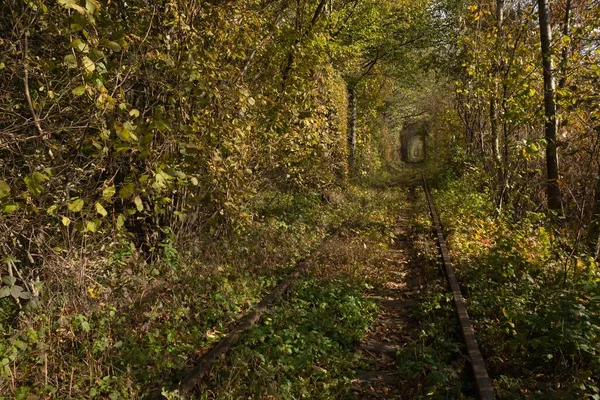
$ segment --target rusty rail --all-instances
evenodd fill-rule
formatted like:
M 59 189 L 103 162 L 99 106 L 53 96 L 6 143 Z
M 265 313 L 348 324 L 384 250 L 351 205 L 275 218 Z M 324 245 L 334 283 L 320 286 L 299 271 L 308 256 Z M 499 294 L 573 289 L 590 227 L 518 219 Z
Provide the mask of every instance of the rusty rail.
M 438 243 L 446 276 L 449 286 L 454 298 L 454 302 L 463 338 L 466 345 L 469 358 L 471 363 L 478 394 L 481 400 L 494 400 L 495 396 L 485 363 L 478 344 L 473 326 L 469 317 L 464 299 L 461 292 L 454 270 L 442 229 L 441 223 L 433 202 L 426 179 L 422 175 L 423 185 L 426 195 L 430 213 L 437 236 Z
M 195 365 L 180 382 L 178 387 L 179 391 L 185 398 L 189 398 L 201 381 L 210 371 L 214 362 L 233 348 L 239 341 L 248 329 L 260 322 L 265 312 L 269 310 L 275 303 L 292 285 L 299 277 L 307 272 L 311 264 L 312 259 L 324 246 L 330 238 L 335 237 L 346 221 L 330 231 L 323 239 L 319 246 L 306 257 L 298 262 L 295 269 L 277 286 L 255 306 L 253 310 L 240 319 L 229 333 L 223 338 L 209 351 L 200 358 Z
M 228 352 L 240 339 L 245 331 L 260 321 L 263 315 L 286 290 L 290 287 L 291 283 L 307 270 L 310 264 L 308 260 L 303 260 L 298 267 L 279 284 L 274 290 L 255 306 L 254 310 L 239 320 L 233 329 L 220 342 L 201 358 L 194 368 L 181 380 L 179 387 L 180 392 L 185 395 L 189 394 L 201 380 L 210 370 L 214 362 L 222 355 Z

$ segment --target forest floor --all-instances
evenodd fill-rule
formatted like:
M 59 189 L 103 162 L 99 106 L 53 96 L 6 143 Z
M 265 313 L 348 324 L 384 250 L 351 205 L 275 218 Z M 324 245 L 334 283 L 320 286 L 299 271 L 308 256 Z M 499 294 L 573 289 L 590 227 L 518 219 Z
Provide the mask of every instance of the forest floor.
M 327 240 L 320 250 L 310 258 L 311 265 L 309 276 L 302 279 L 283 301 L 270 312 L 265 325 L 253 328 L 227 361 L 222 359 L 213 370 L 209 385 L 203 388 L 203 398 L 258 398 L 281 399 L 294 398 L 385 399 L 446 398 L 469 398 L 469 389 L 463 390 L 465 360 L 450 299 L 436 261 L 437 252 L 430 229 L 429 218 L 419 179 L 419 169 L 406 168 L 364 185 L 355 201 L 361 204 L 360 209 L 343 224 L 335 236 Z
M 365 364 L 365 370 L 359 373 L 354 385 L 353 394 L 358 399 L 374 399 L 401 398 L 406 389 L 401 384 L 396 357 L 400 350 L 412 344 L 418 334 L 419 325 L 412 313 L 417 301 L 417 294 L 423 288 L 427 278 L 424 269 L 427 260 L 413 247 L 409 234 L 411 217 L 405 214 L 411 210 L 405 210 L 397 217 L 394 227 L 394 243 L 387 251 L 386 263 L 375 269 L 366 269 L 369 279 L 376 282 L 375 286 L 363 295 L 377 303 L 380 312 L 359 347 L 360 358 Z
M 351 185 L 325 203 L 319 198 L 265 197 L 265 206 L 254 228 L 236 241 L 189 244 L 190 253 L 181 252 L 178 263 L 123 269 L 133 261 L 115 256 L 114 267 L 132 274 L 126 281 L 97 279 L 95 291 L 67 298 L 74 304 L 69 307 L 49 301 L 46 314 L 35 314 L 22 320 L 27 337 L 15 328 L 5 343 L 15 360 L 10 369 L 10 379 L 0 380 L 0 399 L 61 398 L 120 399 L 144 398 L 159 393 L 171 400 L 179 399 L 176 389 L 179 381 L 240 319 L 306 256 L 310 267 L 281 298 L 227 355 L 217 360 L 193 397 L 199 399 L 370 399 L 467 398 L 471 388 L 464 386 L 465 359 L 450 297 L 436 261 L 436 251 L 418 169 L 406 168 L 386 171 L 377 178 Z M 43 349 L 47 365 L 37 360 L 38 349 Z

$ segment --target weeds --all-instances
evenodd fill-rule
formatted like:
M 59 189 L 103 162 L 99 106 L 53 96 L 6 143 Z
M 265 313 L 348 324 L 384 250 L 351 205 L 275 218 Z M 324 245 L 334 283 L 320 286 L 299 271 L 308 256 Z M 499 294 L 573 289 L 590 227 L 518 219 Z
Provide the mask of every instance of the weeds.
M 190 362 L 228 331 L 228 326 L 274 287 L 299 258 L 306 256 L 332 227 L 337 225 L 358 206 L 350 201 L 343 205 L 322 203 L 317 195 L 269 204 L 259 197 L 255 208 L 266 210 L 263 216 L 252 228 L 237 237 L 215 242 L 209 237 L 177 240 L 171 231 L 166 231 L 158 248 L 160 255 L 153 263 L 146 263 L 135 249 L 126 243 L 114 243 L 94 260 L 72 258 L 65 264 L 59 280 L 46 279 L 47 286 L 40 294 L 44 313 L 21 310 L 6 299 L 1 299 L 0 321 L 3 331 L 0 341 L 0 396 L 20 397 L 94 398 L 127 399 L 143 397 L 151 393 L 175 386 Z M 277 218 L 283 207 L 288 218 Z M 270 206 L 277 207 L 277 211 L 268 212 Z
M 528 213 L 517 222 L 501 215 L 492 218 L 490 193 L 480 188 L 478 174 L 466 174 L 461 181 L 447 180 L 435 195 L 443 223 L 449 234 L 447 238 L 457 266 L 457 274 L 468 300 L 468 305 L 489 370 L 499 396 L 506 399 L 529 398 L 554 399 L 600 398 L 598 386 L 600 373 L 600 308 L 598 301 L 600 272 L 594 262 L 584 255 L 566 251 L 560 234 L 549 229 L 545 216 L 535 213 Z
M 263 324 L 252 329 L 241 345 L 237 346 L 229 358 L 214 369 L 211 388 L 213 395 L 206 394 L 204 398 L 236 399 L 241 398 L 342 398 L 353 374 L 353 348 L 362 338 L 373 317 L 374 304 L 363 300 L 355 282 L 338 279 L 327 281 L 309 278 L 299 283 L 290 298 L 280 306 L 275 308 L 266 316 Z

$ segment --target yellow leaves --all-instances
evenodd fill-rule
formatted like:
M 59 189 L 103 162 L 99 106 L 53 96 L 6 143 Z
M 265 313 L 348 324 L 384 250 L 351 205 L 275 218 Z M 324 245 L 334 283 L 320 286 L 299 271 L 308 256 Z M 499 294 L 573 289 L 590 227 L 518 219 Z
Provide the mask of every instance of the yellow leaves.
M 98 288 L 93 286 L 89 286 L 87 290 L 90 297 L 95 299 L 96 298 L 100 295 L 102 291 Z
M 152 185 L 154 189 L 159 191 L 167 188 L 168 181 L 172 181 L 178 172 L 169 169 L 168 168 L 166 172 L 159 168 L 154 176 L 154 181 Z M 186 177 L 183 175 L 182 179 Z
M 62 216 L 62 217 L 61 221 L 64 226 L 69 226 L 71 222 L 70 218 L 66 217 L 67 216 Z
M 101 6 L 99 2 L 96 0 L 86 0 L 86 9 L 89 14 L 94 14 L 99 10 Z
M 132 132 L 137 128 L 128 121 L 124 123 L 115 122 L 114 126 L 118 136 L 124 141 L 127 142 L 137 141 L 138 139 L 136 135 Z
M 102 191 L 102 198 L 106 201 L 110 201 L 112 198 L 116 193 L 116 189 L 114 185 L 110 185 L 112 186 L 105 187 Z
M 13 203 L 14 204 L 9 204 L 5 205 L 3 209 L 2 208 L 2 213 L 7 214 L 11 214 L 13 213 L 19 208 L 18 205 Z
M 95 72 L 96 66 L 95 64 L 89 57 L 85 56 L 83 57 L 82 58 L 82 62 L 84 70 L 88 73 L 92 73 L 94 70 Z
M 541 150 L 542 150 L 542 146 L 540 144 L 533 141 L 526 140 L 522 149 L 522 156 L 526 159 L 530 159 L 541 156 L 542 155 Z
M 10 186 L 3 180 L 0 180 L 0 199 L 6 197 L 10 194 L 11 190 Z
M 83 208 L 84 204 L 84 200 L 78 198 L 68 204 L 68 207 L 69 211 L 76 212 L 80 212 Z
M 85 73 L 90 73 L 94 72 L 96 68 L 96 63 L 87 56 L 83 56 L 81 60 L 83 69 Z M 69 54 L 64 57 L 63 61 L 68 69 L 73 69 L 78 67 L 78 62 L 76 57 L 72 54 Z M 77 46 L 83 52 L 89 52 L 89 46 L 80 40 L 76 40 L 71 44 Z
M 77 49 L 82 52 L 85 53 L 89 53 L 89 51 L 90 49 L 88 44 L 84 41 L 80 39 L 75 39 L 70 43 L 71 47 Z
M 125 221 L 125 217 L 121 214 L 119 214 L 117 218 L 117 220 L 116 224 L 118 229 L 122 228 L 124 225 Z
M 88 221 L 86 224 L 86 231 L 93 232 L 91 233 L 96 233 L 99 226 L 99 224 L 98 222 L 94 220 L 95 221 Z
M 108 213 L 104 207 L 103 207 L 101 203 L 97 202 L 95 205 L 96 210 L 98 214 L 100 214 L 102 217 L 106 217 Z
M 80 96 L 84 94 L 86 90 L 86 86 L 82 85 L 75 88 L 71 91 L 72 94 L 76 96 Z
M 65 56 L 63 60 L 68 69 L 78 68 L 78 63 L 76 58 L 73 54 L 69 54 Z
M 111 96 L 107 93 L 104 91 L 107 89 L 101 88 L 100 91 L 101 92 L 96 99 L 96 107 L 100 109 L 104 109 L 105 110 L 110 111 L 114 110 L 116 102 L 116 100 Z
M 136 206 L 137 210 L 141 212 L 142 211 L 144 210 L 144 206 L 142 201 L 140 197 L 138 196 L 137 195 L 134 199 L 134 203 Z
M 78 4 L 78 0 L 58 0 L 58 3 L 67 9 L 72 9 L 76 11 L 82 15 L 86 15 L 90 16 L 96 13 L 101 7 L 100 3 L 96 0 L 85 0 L 85 7 Z
M 120 188 L 119 192 L 119 196 L 123 198 L 127 198 L 129 197 L 134 193 L 135 189 L 135 185 L 133 183 L 129 183 Z
M 44 191 L 44 187 L 40 184 L 49 179 L 47 176 L 39 172 L 35 171 L 32 175 L 24 178 L 24 181 L 27 187 L 33 196 L 38 196 Z
M 109 49 L 113 51 L 114 52 L 120 52 L 122 48 L 121 47 L 118 42 L 111 41 L 107 43 L 109 44 L 108 45 Z
M 86 9 L 81 6 L 77 4 L 77 0 L 58 0 L 58 3 L 63 6 L 63 7 L 68 9 L 72 9 L 78 12 L 79 14 L 84 15 L 86 14 Z

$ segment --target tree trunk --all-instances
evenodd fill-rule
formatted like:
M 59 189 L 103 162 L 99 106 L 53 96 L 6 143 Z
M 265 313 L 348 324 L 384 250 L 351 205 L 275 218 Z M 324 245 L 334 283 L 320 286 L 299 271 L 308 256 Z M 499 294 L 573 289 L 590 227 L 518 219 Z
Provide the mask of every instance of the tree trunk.
M 600 240 L 600 161 L 597 166 L 598 176 L 596 182 L 594 196 L 594 201 L 591 221 L 588 226 L 586 240 L 589 251 L 597 258 L 598 257 Z M 600 125 L 595 127 L 596 134 L 600 140 Z
M 492 148 L 492 154 L 493 162 L 496 167 L 500 165 L 500 159 L 498 127 L 498 117 L 496 107 L 496 93 L 498 88 L 497 81 L 494 85 L 494 92 L 490 99 L 490 106 L 489 110 L 490 114 L 490 120 Z
M 596 183 L 594 198 L 593 215 L 588 228 L 587 237 L 588 248 L 597 259 L 598 253 L 598 245 L 600 242 L 600 177 Z M 598 172 L 600 175 L 600 167 Z
M 349 102 L 348 101 L 349 109 L 349 124 L 348 135 L 349 157 L 350 170 L 353 171 L 355 166 L 356 158 L 356 130 L 357 108 L 356 89 L 352 86 L 348 88 Z
M 497 37 L 495 43 L 495 48 L 498 58 L 494 67 L 493 80 L 494 78 L 493 93 L 490 99 L 490 109 L 489 107 L 491 133 L 493 162 L 498 166 L 499 166 L 501 162 L 499 138 L 499 122 L 497 106 L 497 100 L 499 89 L 498 79 L 502 66 L 502 51 L 501 47 L 502 39 L 502 31 L 504 15 L 504 0 L 496 0 L 496 21 Z
M 561 212 L 561 194 L 558 182 L 559 174 L 557 148 L 557 132 L 558 128 L 555 95 L 555 83 L 551 50 L 552 33 L 549 18 L 549 7 L 548 0 L 538 0 L 539 21 L 540 29 L 542 60 L 544 84 L 545 133 L 546 145 L 547 198 L 549 210 Z
M 567 77 L 567 69 L 569 54 L 569 45 L 564 45 L 561 53 L 560 72 L 559 89 L 563 89 L 566 85 Z M 568 36 L 570 28 L 570 22 L 571 0 L 567 0 L 565 8 L 565 15 L 563 23 L 563 27 L 562 32 L 563 36 Z

